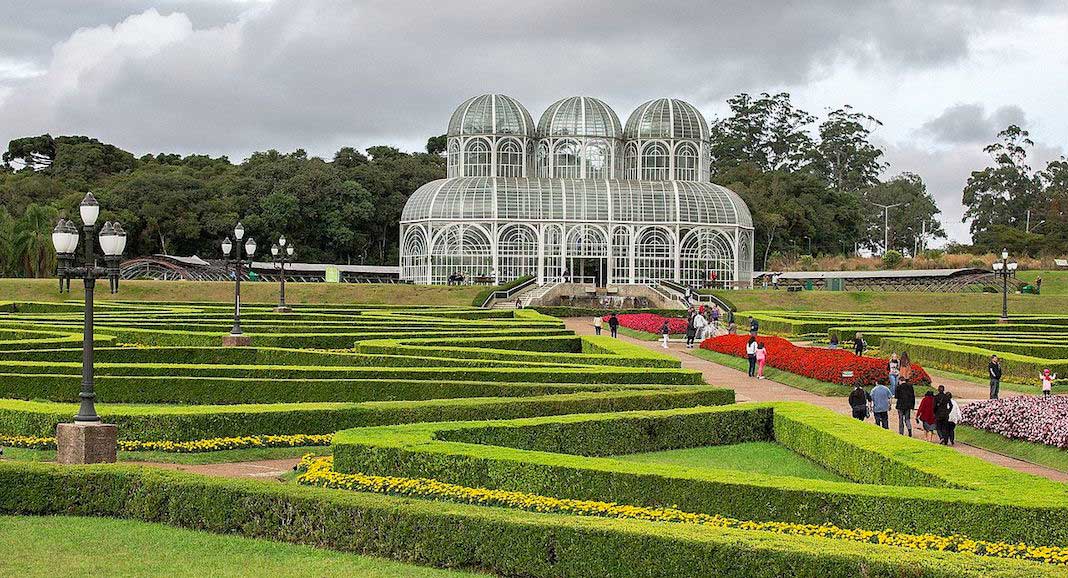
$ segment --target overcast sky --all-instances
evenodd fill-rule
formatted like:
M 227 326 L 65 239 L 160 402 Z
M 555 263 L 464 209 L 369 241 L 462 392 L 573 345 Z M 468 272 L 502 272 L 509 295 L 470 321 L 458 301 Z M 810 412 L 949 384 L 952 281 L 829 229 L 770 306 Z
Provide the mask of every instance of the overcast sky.
M 1063 2 L 984 0 L 898 2 L 850 0 L 680 2 L 635 2 L 620 0 L 459 1 L 209 0 L 3 0 L 0 11 L 0 142 L 40 133 L 90 135 L 132 151 L 225 154 L 238 161 L 256 149 L 304 150 L 327 157 L 340 147 L 391 144 L 406 150 L 421 150 L 428 136 L 443 133 L 452 110 L 468 95 L 498 91 L 518 98 L 536 118 L 555 99 L 578 94 L 602 97 L 624 120 L 633 108 L 652 97 L 673 96 L 695 103 L 711 120 L 725 111 L 724 99 L 739 92 L 790 92 L 799 106 L 817 115 L 847 103 L 885 122 L 876 135 L 892 166 L 887 176 L 904 171 L 919 172 L 938 201 L 952 239 L 968 241 L 967 224 L 961 224 L 961 191 L 970 171 L 987 166 L 983 149 L 1007 123 L 1022 123 L 1037 143 L 1034 168 L 1068 151 L 1068 4 Z

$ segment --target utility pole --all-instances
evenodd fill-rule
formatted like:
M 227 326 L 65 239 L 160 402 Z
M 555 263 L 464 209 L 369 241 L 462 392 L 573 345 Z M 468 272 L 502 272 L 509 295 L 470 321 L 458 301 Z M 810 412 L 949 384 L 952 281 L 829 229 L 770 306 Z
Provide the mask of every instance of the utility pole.
M 884 205 L 868 201 L 872 204 L 883 209 L 884 211 L 884 236 L 883 255 L 889 250 L 888 239 L 888 233 L 889 229 L 888 220 L 889 209 L 903 205 L 903 203 L 899 203 L 890 205 Z

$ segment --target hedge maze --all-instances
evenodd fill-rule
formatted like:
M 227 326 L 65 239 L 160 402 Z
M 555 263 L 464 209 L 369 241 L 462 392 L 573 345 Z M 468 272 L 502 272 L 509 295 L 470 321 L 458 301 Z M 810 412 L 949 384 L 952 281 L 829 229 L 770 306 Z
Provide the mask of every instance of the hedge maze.
M 467 568 L 514 576 L 842 576 L 1064 576 L 1068 567 L 1068 488 L 799 403 L 735 404 L 733 390 L 705 385 L 699 372 L 683 369 L 676 358 L 604 336 L 575 337 L 558 319 L 535 312 L 442 307 L 299 306 L 292 314 L 277 314 L 265 306 L 245 306 L 242 319 L 250 347 L 222 348 L 220 339 L 230 329 L 230 308 L 211 304 L 106 303 L 97 312 L 97 407 L 106 422 L 116 423 L 126 449 L 208 451 L 250 444 L 331 445 L 331 457 L 305 457 L 297 484 L 221 479 L 123 464 L 72 467 L 0 460 L 0 514 L 110 516 L 306 544 L 451 568 Z M 57 424 L 74 416 L 80 380 L 80 308 L 73 304 L 0 303 L 0 443 L 46 448 Z M 825 480 L 732 469 L 724 465 L 690 466 L 625 458 L 632 455 L 749 443 L 775 443 L 834 475 Z
M 849 347 L 856 332 L 862 332 L 868 344 L 876 346 L 887 355 L 892 351 L 907 351 L 913 361 L 925 366 L 955 371 L 985 378 L 990 357 L 995 354 L 1002 358 L 1005 379 L 1038 386 L 1037 380 L 1042 369 L 1049 368 L 1062 375 L 1068 375 L 1068 315 L 1013 315 L 1009 324 L 999 324 L 993 315 L 908 313 L 855 313 L 776 311 L 758 311 L 749 313 L 759 320 L 762 332 L 826 339 L 836 333 L 845 347 Z
M 186 442 L 230 437 L 328 434 L 355 426 L 496 417 L 505 418 L 654 407 L 665 408 L 732 403 L 733 391 L 704 385 L 698 372 L 681 369 L 675 359 L 604 337 L 575 337 L 558 320 L 532 311 L 487 311 L 457 308 L 303 307 L 282 316 L 265 307 L 245 307 L 242 324 L 253 345 L 226 349 L 219 345 L 231 322 L 231 310 L 224 306 L 122 303 L 100 305 L 95 320 L 97 410 L 105 421 L 119 425 L 120 440 Z M 0 316 L 0 435 L 45 438 L 54 435 L 55 426 L 75 414 L 81 367 L 80 308 L 66 304 L 8 303 Z

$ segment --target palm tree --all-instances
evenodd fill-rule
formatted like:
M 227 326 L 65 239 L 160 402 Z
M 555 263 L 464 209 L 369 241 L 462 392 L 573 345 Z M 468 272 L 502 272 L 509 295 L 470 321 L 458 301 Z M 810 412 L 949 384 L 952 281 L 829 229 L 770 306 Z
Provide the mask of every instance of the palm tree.
M 55 253 L 51 241 L 51 234 L 58 212 L 54 207 L 30 204 L 27 208 L 23 216 L 16 225 L 13 246 L 14 260 L 21 265 L 22 273 L 32 277 L 50 276 L 55 267 Z
M 8 213 L 5 207 L 0 207 L 0 277 L 5 276 L 14 276 L 17 269 L 16 262 L 14 256 L 14 237 L 16 220 Z

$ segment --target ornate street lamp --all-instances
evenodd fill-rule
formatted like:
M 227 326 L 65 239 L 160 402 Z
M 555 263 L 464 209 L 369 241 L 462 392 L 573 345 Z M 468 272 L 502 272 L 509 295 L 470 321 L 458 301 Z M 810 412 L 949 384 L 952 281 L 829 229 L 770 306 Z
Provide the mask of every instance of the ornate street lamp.
M 277 312 L 292 312 L 291 308 L 287 307 L 285 300 L 285 266 L 287 262 L 292 262 L 296 248 L 291 244 L 287 243 L 287 240 L 283 234 L 276 244 L 272 245 L 271 249 L 272 259 L 280 268 L 280 286 L 279 303 L 275 310 Z
M 240 308 L 241 304 L 240 291 L 243 265 L 252 266 L 252 259 L 257 247 L 254 239 L 250 237 L 244 244 L 245 253 L 247 258 L 242 258 L 242 247 L 241 243 L 245 232 L 243 225 L 239 222 L 235 227 L 233 232 L 236 243 L 232 243 L 228 237 L 222 241 L 221 247 L 226 263 L 234 266 L 235 287 L 234 300 L 234 323 L 229 335 L 225 336 L 223 340 L 223 346 L 248 346 L 252 340 L 243 334 L 240 323 Z M 231 250 L 236 246 L 236 252 L 233 259 L 230 258 Z
M 77 228 L 72 221 L 60 220 L 52 234 L 52 241 L 58 257 L 57 275 L 60 281 L 60 291 L 69 291 L 71 279 L 79 278 L 83 280 L 85 291 L 84 306 L 82 373 L 79 410 L 72 423 L 62 423 L 57 426 L 57 462 L 69 464 L 112 462 L 116 461 L 117 437 L 117 426 L 103 424 L 95 409 L 93 324 L 94 320 L 94 292 L 97 279 L 108 278 L 110 293 L 117 293 L 119 284 L 119 263 L 126 244 L 126 234 L 118 223 L 105 222 L 99 233 L 99 243 L 104 256 L 105 268 L 97 266 L 96 249 L 96 222 L 101 208 L 92 193 L 88 192 L 79 207 L 85 241 L 83 245 L 83 263 L 78 266 L 76 250 L 80 240 Z
M 1008 261 L 1009 255 L 1007 249 L 1003 249 L 1000 262 L 994 262 L 992 265 L 994 272 L 1002 277 L 1003 283 L 1003 296 L 1002 311 L 1001 318 L 997 321 L 1000 323 L 1009 323 L 1007 306 L 1008 284 L 1008 279 L 1010 275 L 1014 275 L 1018 267 L 1017 263 Z

